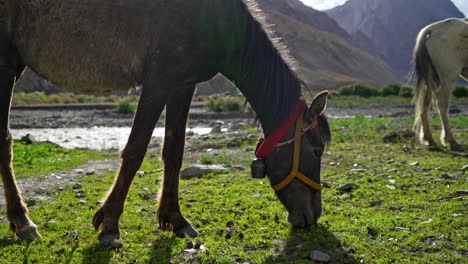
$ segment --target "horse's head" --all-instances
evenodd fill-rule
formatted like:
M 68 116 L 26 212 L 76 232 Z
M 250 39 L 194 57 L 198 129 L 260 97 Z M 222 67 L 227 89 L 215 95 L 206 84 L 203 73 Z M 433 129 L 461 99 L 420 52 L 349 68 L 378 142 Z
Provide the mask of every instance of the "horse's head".
M 326 118 L 323 114 L 327 101 L 328 92 L 322 92 L 316 96 L 310 106 L 305 111 L 303 115 L 303 120 L 296 122 L 296 125 L 291 128 L 281 141 L 265 159 L 266 168 L 266 172 L 279 199 L 289 212 L 288 221 L 297 227 L 303 227 L 316 223 L 321 214 L 321 194 L 320 175 L 321 159 L 325 146 L 330 140 L 330 129 Z M 294 165 L 293 165 L 295 158 L 298 163 L 298 172 L 303 175 L 300 177 L 290 175 L 294 174 Z M 302 126 L 295 130 L 298 125 Z M 295 149 L 298 154 L 294 155 Z

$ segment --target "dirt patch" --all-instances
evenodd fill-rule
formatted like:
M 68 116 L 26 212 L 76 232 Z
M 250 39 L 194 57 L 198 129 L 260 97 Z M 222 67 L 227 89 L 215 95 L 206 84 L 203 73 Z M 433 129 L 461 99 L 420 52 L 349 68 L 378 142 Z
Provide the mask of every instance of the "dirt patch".
M 18 180 L 18 184 L 22 192 L 23 198 L 30 203 L 35 203 L 35 201 L 46 200 L 51 200 L 50 194 L 58 191 L 56 190 L 67 186 L 76 184 L 78 183 L 77 179 L 80 177 L 86 177 L 87 175 L 104 174 L 118 169 L 120 165 L 120 160 L 91 160 L 71 171 L 58 173 L 53 173 L 44 177 L 34 179 Z M 0 209 L 6 209 L 6 203 L 4 195 L 3 186 L 0 184 Z

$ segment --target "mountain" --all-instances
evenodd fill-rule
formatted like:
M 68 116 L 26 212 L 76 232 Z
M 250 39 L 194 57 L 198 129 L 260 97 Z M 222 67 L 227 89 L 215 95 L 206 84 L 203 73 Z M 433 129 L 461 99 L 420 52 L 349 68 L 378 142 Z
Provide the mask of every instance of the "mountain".
M 326 11 L 355 41 L 360 47 L 365 49 L 370 52 L 381 56 L 393 69 L 402 78 L 408 75 L 411 65 L 412 52 L 415 44 L 415 40 L 418 33 L 422 28 L 429 24 L 450 17 L 465 17 L 450 0 L 349 0 L 345 4 Z
M 381 59 L 359 48 L 355 43 L 351 35 L 346 32 L 328 15 L 305 5 L 300 0 L 257 0 L 268 17 L 268 22 L 272 23 L 276 32 L 283 40 L 301 67 L 302 75 L 313 90 L 334 89 L 346 84 L 359 82 L 363 82 L 379 86 L 383 86 L 397 80 L 390 67 Z

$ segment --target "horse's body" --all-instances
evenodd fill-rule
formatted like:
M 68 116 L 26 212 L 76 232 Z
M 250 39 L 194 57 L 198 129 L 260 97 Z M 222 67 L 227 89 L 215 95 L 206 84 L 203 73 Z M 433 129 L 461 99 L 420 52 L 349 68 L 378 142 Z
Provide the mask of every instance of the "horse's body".
M 449 99 L 457 81 L 460 76 L 468 80 L 468 19 L 464 19 L 450 18 L 427 26 L 421 30 L 418 36 L 415 48 L 414 55 L 415 72 L 417 80 L 415 92 L 416 116 L 416 126 L 420 131 L 420 140 L 432 147 L 437 147 L 437 143 L 432 136 L 429 124 L 428 114 L 431 103 L 434 102 L 437 108 L 441 118 L 443 126 L 443 131 L 441 137 L 442 144 L 450 145 L 452 150 L 461 151 L 464 149 L 455 139 L 451 131 L 448 118 L 448 111 Z
M 176 234 L 193 236 L 198 233 L 181 214 L 178 199 L 178 177 L 182 161 L 187 117 L 196 83 L 209 79 L 219 72 L 234 81 L 256 112 L 265 134 L 268 135 L 278 127 L 283 119 L 287 119 L 292 107 L 300 98 L 304 85 L 289 64 L 289 60 L 280 45 L 272 41 L 271 34 L 266 29 L 254 2 L 250 0 L 155 0 L 151 1 L 143 0 L 0 0 L 0 170 L 7 200 L 7 214 L 12 228 L 20 238 L 32 239 L 40 236 L 35 225 L 29 218 L 14 177 L 12 166 L 12 140 L 8 126 L 10 103 L 15 80 L 27 66 L 45 78 L 65 88 L 77 91 L 95 93 L 129 89 L 133 86 L 142 86 L 142 92 L 127 145 L 122 152 L 122 165 L 106 200 L 95 215 L 93 222 L 96 229 L 102 229 L 99 239 L 103 245 L 118 246 L 115 242 L 120 239 L 119 220 L 129 188 L 145 154 L 154 127 L 164 107 L 166 108 L 166 134 L 162 153 L 165 167 L 158 216 L 162 230 L 172 229 Z M 319 120 L 318 129 L 308 132 L 301 144 L 300 171 L 315 182 L 320 182 L 320 157 L 330 132 L 326 120 L 321 114 L 326 104 L 326 93 L 321 93 L 303 114 L 306 125 Z M 319 218 L 321 209 L 320 192 L 313 190 L 297 180 L 276 194 L 290 213 L 289 221 L 297 226 L 311 225 Z M 272 183 L 278 183 L 288 174 L 292 166 L 293 147 L 290 143 L 267 157 L 267 172 Z M 285 137 L 292 137 L 295 129 L 291 127 Z

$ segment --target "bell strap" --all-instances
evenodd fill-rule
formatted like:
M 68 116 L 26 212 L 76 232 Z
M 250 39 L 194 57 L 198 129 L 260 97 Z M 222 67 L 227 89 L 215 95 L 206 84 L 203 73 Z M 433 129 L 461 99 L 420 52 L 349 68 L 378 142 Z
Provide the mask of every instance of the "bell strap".
M 294 147 L 293 166 L 292 170 L 288 176 L 283 181 L 278 184 L 270 186 L 276 191 L 278 191 L 288 186 L 296 177 L 307 185 L 319 191 L 323 189 L 322 185 L 315 182 L 301 173 L 299 171 L 299 166 L 301 146 L 302 135 L 303 117 L 302 113 L 297 120 L 295 132 Z

